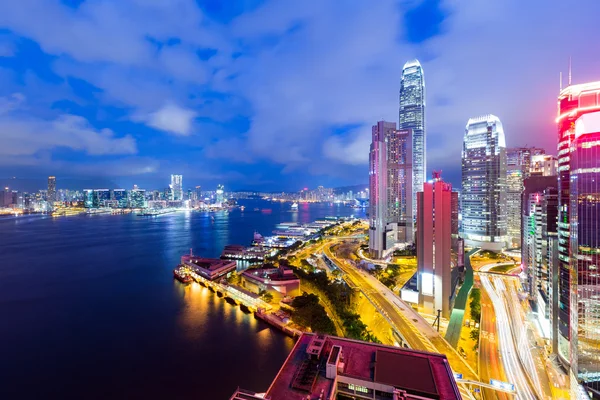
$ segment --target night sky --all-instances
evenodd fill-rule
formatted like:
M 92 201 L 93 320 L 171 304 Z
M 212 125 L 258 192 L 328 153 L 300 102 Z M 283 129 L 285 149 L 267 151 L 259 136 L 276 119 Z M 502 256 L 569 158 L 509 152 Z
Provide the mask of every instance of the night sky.
M 572 56 L 573 83 L 600 80 L 600 0 L 501 0 L 396 1 L 328 0 L 279 1 L 273 0 L 98 0 L 92 1 L 0 0 L 0 178 L 42 178 L 56 174 L 59 189 L 62 182 L 81 180 L 91 183 L 158 188 L 167 186 L 172 173 L 184 174 L 184 188 L 200 185 L 211 190 L 220 182 L 228 189 L 293 190 L 319 185 L 338 186 L 366 183 L 371 125 L 381 119 L 397 122 L 399 80 L 404 62 L 417 57 L 424 67 L 427 95 L 426 113 L 428 176 L 432 169 L 442 170 L 444 178 L 460 185 L 460 151 L 465 125 L 469 117 L 490 113 L 498 116 L 505 127 L 507 146 L 536 145 L 555 153 L 556 133 L 554 122 L 560 70 L 566 78 L 569 60 Z

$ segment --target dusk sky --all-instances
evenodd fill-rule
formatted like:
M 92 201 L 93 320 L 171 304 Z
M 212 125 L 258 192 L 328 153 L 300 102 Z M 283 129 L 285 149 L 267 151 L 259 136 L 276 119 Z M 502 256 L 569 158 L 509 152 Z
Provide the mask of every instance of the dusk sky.
M 600 1 L 518 0 L 376 1 L 286 0 L 124 0 L 102 1 L 0 0 L 0 177 L 41 178 L 55 174 L 58 179 L 77 178 L 100 182 L 110 181 L 127 188 L 134 184 L 150 189 L 168 186 L 170 173 L 184 174 L 184 188 L 200 185 L 211 190 L 220 182 L 230 189 L 298 190 L 304 187 L 366 184 L 371 126 L 379 119 L 397 122 L 400 76 L 404 62 L 417 57 L 423 65 L 427 92 L 426 122 L 428 173 L 435 168 L 458 187 L 460 180 L 460 153 L 465 125 L 469 117 L 492 113 L 504 123 L 507 146 L 535 145 L 555 154 L 556 130 L 554 122 L 560 70 L 567 81 L 568 59 L 572 57 L 573 84 L 600 79 Z

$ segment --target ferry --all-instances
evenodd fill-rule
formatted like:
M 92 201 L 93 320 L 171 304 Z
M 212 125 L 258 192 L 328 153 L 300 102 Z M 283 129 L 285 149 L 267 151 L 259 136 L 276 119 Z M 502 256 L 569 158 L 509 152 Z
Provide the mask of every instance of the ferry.
M 298 204 L 299 203 L 295 202 L 291 205 L 291 209 L 294 210 L 298 210 Z
M 183 267 L 179 267 L 173 270 L 174 278 L 181 282 L 186 284 L 192 282 L 192 278 Z

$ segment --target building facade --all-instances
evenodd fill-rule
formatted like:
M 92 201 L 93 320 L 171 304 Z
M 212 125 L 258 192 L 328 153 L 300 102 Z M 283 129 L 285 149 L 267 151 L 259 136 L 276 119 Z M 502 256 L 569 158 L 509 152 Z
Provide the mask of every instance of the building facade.
M 462 155 L 462 192 L 461 200 L 462 222 L 462 236 L 465 241 L 465 245 L 471 247 L 480 247 L 488 250 L 499 251 L 506 246 L 507 236 L 506 191 L 507 187 L 506 178 L 506 149 L 504 132 L 501 121 L 495 115 L 487 115 L 481 117 L 469 119 L 465 132 Z
M 386 132 L 388 176 L 387 184 L 388 188 L 387 195 L 388 213 L 389 221 L 395 224 L 397 233 L 396 242 L 413 242 L 414 220 L 412 202 L 412 141 L 411 143 L 412 130 L 408 129 L 401 130 L 389 129 Z
M 451 266 L 452 234 L 452 186 L 448 183 L 443 182 L 439 174 L 435 174 L 432 181 L 424 183 L 422 192 L 417 193 L 417 254 L 419 305 L 427 314 L 434 314 L 440 309 L 444 318 L 450 318 L 452 291 Z
M 371 257 L 378 258 L 382 258 L 390 248 L 389 238 L 390 234 L 388 214 L 388 175 L 387 152 L 386 133 L 391 134 L 396 128 L 395 123 L 380 121 L 372 127 L 372 142 L 370 148 L 369 161 L 369 249 Z
M 593 175 L 594 167 L 583 167 L 584 164 L 591 165 L 593 161 L 585 161 L 598 147 L 593 140 L 587 141 L 595 136 L 594 117 L 588 121 L 579 118 L 600 111 L 600 81 L 576 85 L 570 85 L 561 91 L 558 97 L 558 171 L 559 201 L 558 224 L 559 291 L 559 310 L 558 349 L 559 360 L 570 370 L 571 390 L 572 395 L 578 391 L 578 381 L 585 381 L 598 391 L 598 365 L 596 357 L 598 345 L 594 349 L 594 354 L 588 353 L 593 347 L 592 332 L 585 332 L 594 325 L 588 323 L 595 319 L 589 319 L 594 313 L 588 313 L 594 307 L 593 296 L 593 285 L 588 284 L 594 273 L 589 262 L 593 256 L 593 247 L 587 247 L 593 244 L 594 237 L 588 236 L 588 230 L 595 217 L 594 195 L 589 180 Z M 577 169 L 573 164 L 577 158 Z M 576 123 L 580 120 L 578 129 Z
M 400 88 L 399 99 L 399 116 L 398 129 L 403 130 L 410 129 L 412 138 L 412 172 L 413 176 L 412 183 L 412 205 L 413 209 L 412 214 L 414 221 L 417 206 L 416 193 L 423 190 L 422 186 L 426 179 L 426 157 L 425 98 L 426 94 L 425 89 L 424 73 L 421 65 L 418 60 L 411 60 L 403 66 Z
M 146 196 L 146 190 L 137 188 L 132 190 L 129 193 L 129 207 L 132 208 L 139 208 L 137 209 L 146 208 L 147 206 L 146 199 L 145 194 Z
M 48 180 L 47 201 L 51 203 L 57 201 L 56 190 L 56 179 L 54 176 L 50 176 L 49 175 Z
M 172 199 L 170 200 L 179 201 L 183 200 L 183 192 L 182 175 L 171 175 L 171 179 Z

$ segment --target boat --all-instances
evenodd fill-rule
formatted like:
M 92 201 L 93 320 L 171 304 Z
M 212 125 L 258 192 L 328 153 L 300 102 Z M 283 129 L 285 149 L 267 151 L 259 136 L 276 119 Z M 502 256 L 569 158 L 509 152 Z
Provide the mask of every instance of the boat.
M 291 209 L 294 210 L 298 210 L 298 204 L 299 203 L 295 202 L 291 205 Z
M 240 210 L 243 211 L 245 210 L 245 206 L 241 205 L 243 206 L 240 206 Z
M 183 267 L 180 267 L 173 270 L 174 278 L 181 282 L 186 284 L 192 282 L 192 278 Z

